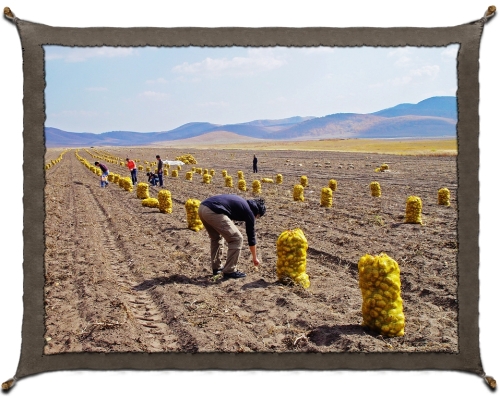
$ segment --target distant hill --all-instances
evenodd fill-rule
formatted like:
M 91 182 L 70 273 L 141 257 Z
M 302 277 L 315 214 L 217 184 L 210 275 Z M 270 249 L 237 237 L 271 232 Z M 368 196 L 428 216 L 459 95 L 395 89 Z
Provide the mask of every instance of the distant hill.
M 331 138 L 409 138 L 450 137 L 456 136 L 457 108 L 457 97 L 443 96 L 429 98 L 416 104 L 402 104 L 370 114 L 342 113 L 328 115 L 321 117 L 304 117 L 296 116 L 284 119 L 266 119 L 234 124 L 219 125 L 203 122 L 191 122 L 168 131 L 144 133 L 125 131 L 115 131 L 98 134 L 68 132 L 52 127 L 45 127 L 46 146 L 51 147 L 114 146 L 138 146 L 159 143 L 166 145 L 170 142 L 203 136 L 204 139 L 238 140 L 234 135 L 255 139 L 278 140 L 289 140 L 293 139 L 308 140 Z

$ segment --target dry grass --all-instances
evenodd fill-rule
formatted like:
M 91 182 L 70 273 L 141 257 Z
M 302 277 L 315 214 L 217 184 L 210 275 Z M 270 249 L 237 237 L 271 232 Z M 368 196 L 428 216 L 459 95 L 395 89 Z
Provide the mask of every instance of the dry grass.
M 457 139 L 451 139 L 402 140 L 350 139 L 333 139 L 309 141 L 270 141 L 248 142 L 234 142 L 211 144 L 207 142 L 169 142 L 169 147 L 207 149 L 229 149 L 256 150 L 260 151 L 265 150 L 290 150 L 313 151 L 358 152 L 356 153 L 380 153 L 400 155 L 457 156 Z

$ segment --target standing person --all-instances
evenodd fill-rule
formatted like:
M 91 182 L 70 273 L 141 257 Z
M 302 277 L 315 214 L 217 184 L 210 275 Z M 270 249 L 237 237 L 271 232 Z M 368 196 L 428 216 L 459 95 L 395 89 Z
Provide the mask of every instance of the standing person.
M 257 173 L 257 163 L 258 161 L 256 156 L 254 153 L 253 162 L 253 172 L 256 173 Z
M 156 155 L 156 158 L 158 162 L 157 167 L 158 171 L 157 173 L 159 181 L 159 185 L 162 189 L 164 187 L 163 182 L 163 162 L 160 157 L 160 155 Z
M 97 161 L 96 160 L 95 164 L 97 167 L 98 165 L 102 172 L 100 186 L 102 187 L 106 187 L 110 184 L 109 183 L 107 180 L 107 176 L 109 175 L 109 171 L 108 167 L 104 164 Z
M 127 157 L 126 159 L 127 163 L 127 166 L 130 171 L 131 175 L 132 183 L 133 185 L 137 184 L 137 170 L 136 163 L 132 160 Z
M 217 275 L 222 272 L 225 278 L 244 278 L 246 274 L 237 270 L 237 264 L 243 244 L 243 238 L 241 233 L 233 221 L 244 221 L 246 230 L 247 239 L 254 265 L 258 266 L 260 262 L 257 257 L 256 249 L 255 226 L 255 219 L 259 218 L 265 214 L 266 210 L 264 199 L 250 199 L 246 200 L 238 195 L 225 194 L 210 197 L 201 203 L 198 211 L 201 220 L 209 235 L 211 243 L 211 263 L 213 275 Z M 225 265 L 221 267 L 222 263 L 221 259 L 223 252 L 224 239 L 227 242 L 228 248 Z

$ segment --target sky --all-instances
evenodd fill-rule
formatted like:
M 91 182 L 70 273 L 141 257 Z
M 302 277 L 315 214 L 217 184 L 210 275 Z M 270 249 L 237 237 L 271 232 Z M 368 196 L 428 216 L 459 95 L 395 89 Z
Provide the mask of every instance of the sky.
M 458 45 L 443 47 L 320 47 L 298 48 L 276 47 L 232 47 L 216 48 L 186 47 L 178 48 L 156 47 L 80 47 L 44 46 L 46 65 L 46 127 L 55 127 L 66 131 L 98 133 L 118 130 L 144 132 L 167 131 L 191 122 L 208 122 L 216 124 L 240 123 L 261 119 L 278 119 L 296 116 L 323 116 L 340 112 L 371 113 L 403 103 L 416 103 L 432 96 L 455 96 L 457 89 L 456 64 Z

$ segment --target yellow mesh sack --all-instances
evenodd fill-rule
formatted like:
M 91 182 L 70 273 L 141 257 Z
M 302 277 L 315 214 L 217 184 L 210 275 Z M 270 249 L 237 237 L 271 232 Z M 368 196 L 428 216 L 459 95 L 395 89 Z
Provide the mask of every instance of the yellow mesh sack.
M 374 181 L 370 183 L 371 196 L 376 197 L 380 197 L 381 195 L 381 189 L 380 184 L 376 181 Z
M 329 187 L 334 193 L 337 189 L 337 181 L 334 179 L 330 179 L 329 182 Z
M 407 223 L 422 224 L 421 214 L 422 210 L 422 202 L 420 198 L 416 196 L 408 196 L 406 203 L 406 217 L 405 222 Z
M 138 183 L 137 186 L 137 190 L 136 195 L 137 193 L 137 198 L 141 199 L 145 199 L 149 198 L 149 185 L 146 183 Z
M 139 165 L 138 168 L 139 171 L 143 171 L 143 166 L 141 165 Z
M 293 195 L 293 199 L 296 201 L 304 201 L 304 197 L 303 192 L 304 194 L 304 188 L 302 185 L 298 184 L 294 186 Z
M 201 202 L 196 199 L 188 199 L 185 204 L 186 213 L 187 217 L 188 228 L 196 232 L 204 228 L 204 227 L 199 217 L 198 212 L 199 207 Z
M 212 176 L 209 174 L 204 174 L 203 177 L 203 183 L 208 184 L 210 184 L 212 179 Z
M 389 166 L 388 165 L 384 163 L 384 165 L 383 163 L 380 167 L 380 171 L 385 171 L 389 169 Z
M 332 190 L 328 187 L 324 187 L 323 189 L 322 187 L 320 202 L 321 207 L 332 207 L 333 201 L 333 194 Z
M 225 179 L 225 186 L 228 187 L 233 187 L 233 183 L 232 178 L 231 176 L 226 176 Z
M 123 188 L 128 191 L 131 192 L 133 191 L 133 186 L 132 181 L 130 177 L 126 177 L 124 178 L 123 179 Z
M 191 170 L 190 172 L 186 172 L 185 179 L 191 181 L 192 181 L 192 176 L 193 172 Z
M 141 203 L 143 207 L 158 208 L 159 204 L 159 203 L 158 199 L 154 198 L 146 198 L 148 199 L 143 199 Z
M 364 255 L 358 262 L 359 284 L 362 295 L 362 312 L 363 320 L 362 325 L 382 334 L 391 337 L 404 335 L 405 318 L 403 311 L 403 302 L 401 296 L 400 270 L 397 262 L 382 252 L 379 256 L 372 256 L 368 254 Z
M 215 170 L 213 169 L 210 170 L 210 175 L 213 177 L 215 174 Z
M 306 187 L 308 184 L 308 180 L 307 176 L 301 176 L 300 179 L 300 184 L 304 187 Z
M 307 240 L 302 230 L 298 228 L 291 230 L 287 230 L 281 233 L 277 240 L 277 276 L 279 281 L 284 281 L 288 278 L 305 288 L 310 288 L 310 282 L 309 277 L 306 272 L 306 260 L 308 245 Z
M 254 180 L 252 184 L 252 190 L 254 194 L 258 194 L 261 193 L 261 184 L 259 180 Z
M 262 178 L 261 181 L 263 183 L 274 183 L 274 180 L 271 178 Z
M 438 192 L 438 203 L 439 205 L 450 206 L 450 192 L 448 188 L 440 188 Z
M 208 169 L 204 169 L 203 171 L 203 175 L 205 175 L 209 174 L 209 170 Z
M 237 172 L 237 175 L 239 180 L 243 180 L 244 179 L 244 175 L 243 170 L 242 172 L 241 170 Z
M 171 176 L 175 178 L 178 177 L 178 170 L 174 169 L 176 170 L 172 170 L 171 175 Z
M 246 191 L 247 190 L 246 185 L 246 181 L 242 179 L 241 178 L 238 182 L 238 189 L 242 191 Z
M 276 177 L 276 184 L 282 184 L 283 180 L 283 178 L 282 174 L 277 174 Z
M 222 176 L 223 178 L 227 177 L 227 170 L 222 170 Z
M 161 213 L 172 213 L 172 203 L 171 192 L 167 190 L 160 190 L 158 194 L 158 207 Z

